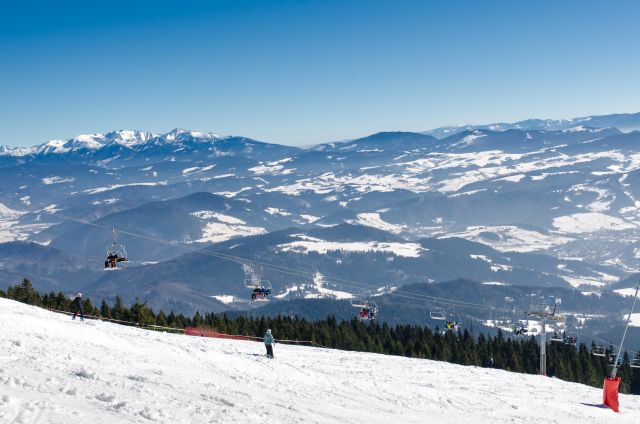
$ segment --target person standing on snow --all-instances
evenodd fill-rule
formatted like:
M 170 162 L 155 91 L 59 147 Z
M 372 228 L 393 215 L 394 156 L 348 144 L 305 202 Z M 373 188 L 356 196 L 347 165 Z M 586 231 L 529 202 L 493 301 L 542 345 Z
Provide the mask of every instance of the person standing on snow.
M 266 347 L 267 353 L 267 357 L 272 358 L 274 358 L 273 351 L 273 344 L 275 344 L 275 341 L 272 335 L 271 330 L 272 329 L 267 329 L 267 330 L 264 336 L 264 342 Z
M 72 319 L 75 320 L 77 315 L 79 311 L 80 315 L 80 320 L 84 322 L 84 314 L 82 298 L 82 293 L 77 293 L 72 303 L 72 309 L 73 315 Z

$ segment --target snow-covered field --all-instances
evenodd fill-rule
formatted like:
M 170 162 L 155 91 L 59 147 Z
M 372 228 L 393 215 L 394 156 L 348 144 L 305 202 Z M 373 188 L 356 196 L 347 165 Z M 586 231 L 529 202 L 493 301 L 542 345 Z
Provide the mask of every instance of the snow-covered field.
M 392 356 L 283 345 L 275 346 L 276 360 L 265 359 L 262 343 L 190 337 L 149 331 L 94 321 L 74 322 L 68 317 L 0 298 L 0 422 L 5 423 L 175 423 L 447 423 L 637 423 L 640 416 L 640 397 L 621 395 L 621 414 L 597 406 L 601 401 L 601 390 L 544 377 Z

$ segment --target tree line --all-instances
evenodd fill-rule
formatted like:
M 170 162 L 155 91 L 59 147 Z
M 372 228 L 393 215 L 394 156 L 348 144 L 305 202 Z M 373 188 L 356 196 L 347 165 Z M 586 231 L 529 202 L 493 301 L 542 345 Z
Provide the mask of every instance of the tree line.
M 320 345 L 337 349 L 370 352 L 444 361 L 456 364 L 500 369 L 515 372 L 533 374 L 539 373 L 539 346 L 534 337 L 509 337 L 500 332 L 495 336 L 480 334 L 474 337 L 466 329 L 458 333 L 416 325 L 400 325 L 390 326 L 385 323 L 371 322 L 365 323 L 355 319 L 338 321 L 333 315 L 321 320 L 308 321 L 303 318 L 286 316 L 258 317 L 239 315 L 232 317 L 222 314 L 196 312 L 193 317 L 162 311 L 156 312 L 138 299 L 130 306 L 125 305 L 120 296 L 116 296 L 114 303 L 110 305 L 104 299 L 98 307 L 88 297 L 83 300 L 85 314 L 122 321 L 143 327 L 158 326 L 180 329 L 187 327 L 207 328 L 223 333 L 261 337 L 267 328 L 271 328 L 278 339 L 307 340 Z M 607 359 L 612 351 L 611 346 L 607 349 L 605 358 L 591 355 L 593 345 L 589 347 L 583 343 L 576 346 L 560 343 L 549 343 L 547 347 L 547 375 L 569 381 L 601 388 L 605 376 L 609 374 L 610 366 Z M 52 310 L 70 311 L 72 300 L 62 292 L 41 294 L 34 288 L 30 280 L 25 278 L 20 284 L 8 288 L 6 292 L 0 290 L 0 296 Z M 640 394 L 640 369 L 633 372 L 629 364 L 631 358 L 625 353 L 618 374 L 622 379 L 619 392 Z

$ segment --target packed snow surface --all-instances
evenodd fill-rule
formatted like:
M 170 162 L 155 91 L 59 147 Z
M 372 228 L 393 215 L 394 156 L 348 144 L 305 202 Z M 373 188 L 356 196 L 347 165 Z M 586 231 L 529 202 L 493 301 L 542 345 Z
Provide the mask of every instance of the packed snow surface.
M 640 396 L 620 395 L 621 411 L 618 415 L 600 406 L 602 390 L 551 378 L 393 356 L 276 344 L 274 360 L 265 358 L 263 344 L 254 342 L 203 338 L 155 332 L 95 321 L 77 322 L 68 317 L 0 298 L 0 423 L 53 423 L 87 422 L 93 424 L 142 423 L 441 423 L 600 423 L 636 423 L 640 412 Z M 277 338 L 279 329 L 272 328 Z

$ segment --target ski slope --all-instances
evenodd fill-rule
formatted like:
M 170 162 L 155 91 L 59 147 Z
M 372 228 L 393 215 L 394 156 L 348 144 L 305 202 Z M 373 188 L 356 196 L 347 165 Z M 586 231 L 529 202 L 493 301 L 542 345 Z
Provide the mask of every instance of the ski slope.
M 264 345 L 254 342 L 201 338 L 147 331 L 98 321 L 76 322 L 65 316 L 0 298 L 0 423 L 168 423 L 540 423 L 637 423 L 640 418 L 640 396 L 621 395 L 621 414 L 600 408 L 601 390 L 544 377 L 393 356 L 294 346 L 275 345 L 275 360 L 264 358 Z

